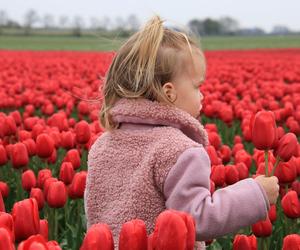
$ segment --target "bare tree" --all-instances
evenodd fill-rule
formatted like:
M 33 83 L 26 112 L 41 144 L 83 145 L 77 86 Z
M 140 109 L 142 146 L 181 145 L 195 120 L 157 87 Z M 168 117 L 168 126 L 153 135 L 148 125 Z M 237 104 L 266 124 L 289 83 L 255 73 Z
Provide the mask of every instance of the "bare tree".
M 219 22 L 221 26 L 221 32 L 227 34 L 233 34 L 237 32 L 239 28 L 239 24 L 238 21 L 230 17 L 224 17 L 220 18 Z
M 32 27 L 35 23 L 39 21 L 39 19 L 38 15 L 35 10 L 31 9 L 29 11 L 25 13 L 24 22 L 24 30 L 26 35 L 29 35 L 31 31 Z
M 127 18 L 127 23 L 128 29 L 132 31 L 136 31 L 138 30 L 140 26 L 140 22 L 136 15 L 132 14 Z
M 6 26 L 8 20 L 8 16 L 5 10 L 0 10 L 0 26 Z
M 101 22 L 98 18 L 94 17 L 93 16 L 90 20 L 90 27 L 94 30 L 96 30 L 100 28 L 101 26 Z
M 2 10 L 0 10 L 0 36 L 3 32 L 3 27 L 7 25 L 7 20 L 8 22 L 7 18 L 8 19 L 6 11 Z
M 125 25 L 126 27 L 126 23 L 125 21 L 122 17 L 118 16 L 117 18 L 116 16 L 115 23 L 115 29 L 119 29 L 117 30 L 121 29 L 124 29 Z
M 76 36 L 81 36 L 82 34 L 82 28 L 84 27 L 84 23 L 83 19 L 79 16 L 75 16 L 73 20 L 73 35 Z
M 43 18 L 43 22 L 45 30 L 46 29 L 53 28 L 54 26 L 54 17 L 52 15 L 48 14 L 46 14 Z
M 66 16 L 60 16 L 58 22 L 59 28 L 66 28 L 67 24 L 68 26 L 69 18 Z
M 106 16 L 104 16 L 100 21 L 100 27 L 105 30 L 108 30 L 110 28 L 111 22 L 110 18 Z

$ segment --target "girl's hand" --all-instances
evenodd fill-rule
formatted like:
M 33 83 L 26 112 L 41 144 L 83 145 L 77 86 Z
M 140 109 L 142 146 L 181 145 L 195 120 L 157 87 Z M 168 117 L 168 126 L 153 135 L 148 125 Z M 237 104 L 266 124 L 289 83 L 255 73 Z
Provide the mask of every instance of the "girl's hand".
M 254 179 L 264 188 L 264 189 L 266 193 L 270 204 L 276 204 L 277 199 L 279 195 L 279 191 L 278 178 L 275 176 L 269 177 L 265 177 L 264 175 L 260 175 Z

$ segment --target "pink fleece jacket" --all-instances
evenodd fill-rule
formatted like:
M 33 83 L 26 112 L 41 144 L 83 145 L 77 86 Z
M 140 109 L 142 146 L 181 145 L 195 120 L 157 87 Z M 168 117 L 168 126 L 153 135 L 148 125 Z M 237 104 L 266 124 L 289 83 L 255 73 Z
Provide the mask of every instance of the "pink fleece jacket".
M 203 241 L 234 232 L 245 226 L 251 225 L 259 220 L 266 218 L 269 205 L 265 192 L 258 183 L 251 178 L 246 179 L 225 188 L 217 190 L 212 196 L 210 192 L 210 160 L 204 148 L 208 144 L 207 134 L 200 122 L 183 110 L 161 103 L 144 99 L 129 99 L 123 98 L 118 100 L 110 112 L 112 119 L 121 126 L 112 132 L 105 132 L 93 144 L 88 155 L 88 171 L 86 187 L 84 195 L 85 212 L 87 219 L 87 228 L 96 223 L 107 223 L 112 230 L 116 249 L 118 249 L 118 238 L 121 227 L 126 221 L 137 218 L 144 220 L 149 234 L 153 231 L 156 217 L 165 209 L 174 209 L 188 212 L 195 218 L 196 226 L 196 238 L 198 242 L 196 249 L 206 249 Z

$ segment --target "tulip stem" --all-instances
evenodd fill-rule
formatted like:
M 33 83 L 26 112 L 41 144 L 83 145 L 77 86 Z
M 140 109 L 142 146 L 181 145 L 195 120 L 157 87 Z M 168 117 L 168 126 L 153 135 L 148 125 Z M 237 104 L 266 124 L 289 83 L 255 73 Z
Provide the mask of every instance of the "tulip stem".
M 276 161 L 272 171 L 271 176 L 273 176 L 275 172 L 275 170 L 280 161 L 280 158 L 277 154 L 276 159 Z
M 268 177 L 269 176 L 268 169 L 268 150 L 265 150 L 265 168 L 266 176 Z

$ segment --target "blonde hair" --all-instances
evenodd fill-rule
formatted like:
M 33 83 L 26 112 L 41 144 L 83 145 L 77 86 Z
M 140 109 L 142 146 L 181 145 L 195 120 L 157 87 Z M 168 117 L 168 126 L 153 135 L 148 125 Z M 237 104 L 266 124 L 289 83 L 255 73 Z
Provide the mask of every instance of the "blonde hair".
M 163 84 L 173 79 L 178 72 L 177 68 L 181 70 L 184 66 L 178 55 L 187 49 L 192 57 L 192 46 L 199 49 L 199 42 L 184 33 L 163 27 L 163 21 L 158 15 L 154 15 L 146 24 L 143 28 L 131 36 L 120 48 L 114 57 L 106 76 L 103 84 L 100 89 L 103 95 L 103 99 L 100 111 L 100 123 L 103 128 L 107 130 L 112 130 L 118 127 L 114 124 L 109 113 L 115 102 L 121 98 L 145 98 L 151 100 L 162 100 L 173 105 L 165 95 L 162 89 Z

